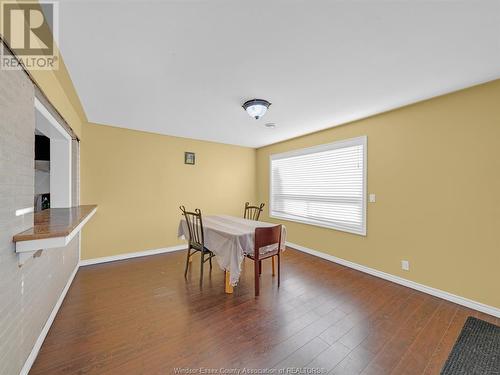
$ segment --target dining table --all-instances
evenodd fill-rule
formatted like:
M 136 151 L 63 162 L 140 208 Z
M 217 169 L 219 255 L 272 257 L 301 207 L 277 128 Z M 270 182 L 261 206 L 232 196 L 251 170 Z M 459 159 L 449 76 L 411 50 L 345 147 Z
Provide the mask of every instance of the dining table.
M 229 294 L 233 293 L 233 287 L 237 285 L 241 273 L 242 263 L 246 254 L 254 254 L 255 234 L 255 229 L 262 227 L 271 227 L 279 224 L 252 220 L 226 215 L 208 215 L 202 217 L 202 222 L 204 238 L 204 246 L 215 254 L 215 258 L 221 269 L 225 271 L 225 292 Z M 184 239 L 189 239 L 189 233 L 186 221 L 183 217 L 179 222 L 178 231 L 178 237 Z M 284 251 L 286 247 L 286 227 L 282 224 L 280 250 Z

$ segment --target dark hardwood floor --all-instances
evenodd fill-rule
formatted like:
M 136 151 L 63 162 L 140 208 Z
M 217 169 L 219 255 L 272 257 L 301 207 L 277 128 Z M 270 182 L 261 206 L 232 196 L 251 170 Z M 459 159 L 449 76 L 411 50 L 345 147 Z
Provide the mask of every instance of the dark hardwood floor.
M 261 295 L 255 300 L 253 288 L 253 262 L 246 261 L 240 283 L 231 296 L 224 293 L 224 273 L 215 265 L 211 274 L 206 263 L 204 286 L 199 288 L 199 256 L 194 260 L 187 281 L 183 277 L 185 251 L 85 267 L 80 269 L 45 341 L 30 374 L 170 374 L 177 368 L 275 368 L 296 367 L 323 368 L 325 373 L 340 374 L 438 374 L 452 347 L 467 317 L 472 315 L 499 325 L 498 319 L 366 274 L 293 250 L 287 250 L 283 257 L 281 289 L 276 288 L 276 278 L 271 277 L 271 261 L 265 262 L 261 282 Z

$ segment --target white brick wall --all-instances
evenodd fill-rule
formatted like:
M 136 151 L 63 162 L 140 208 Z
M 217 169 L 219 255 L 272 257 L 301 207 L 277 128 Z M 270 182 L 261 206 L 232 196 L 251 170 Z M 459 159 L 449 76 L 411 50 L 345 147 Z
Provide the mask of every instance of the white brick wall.
M 29 214 L 24 217 L 15 217 L 16 209 L 33 206 L 34 182 L 34 130 L 35 126 L 34 105 L 34 86 L 24 72 L 0 70 L 0 375 L 17 375 L 23 366 L 35 342 L 78 261 L 78 235 L 66 248 L 45 250 L 40 257 L 29 259 L 22 267 L 18 267 L 17 257 L 12 240 L 13 235 L 33 226 L 33 215 Z

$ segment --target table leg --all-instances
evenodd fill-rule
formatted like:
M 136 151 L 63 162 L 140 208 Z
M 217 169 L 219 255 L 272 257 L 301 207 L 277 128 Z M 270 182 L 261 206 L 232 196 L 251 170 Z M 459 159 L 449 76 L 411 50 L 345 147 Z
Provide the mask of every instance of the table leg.
M 272 276 L 275 276 L 275 258 L 273 255 L 272 260 Z
M 225 271 L 225 293 L 230 294 L 234 293 L 233 292 L 233 287 L 230 282 L 230 273 L 229 271 Z

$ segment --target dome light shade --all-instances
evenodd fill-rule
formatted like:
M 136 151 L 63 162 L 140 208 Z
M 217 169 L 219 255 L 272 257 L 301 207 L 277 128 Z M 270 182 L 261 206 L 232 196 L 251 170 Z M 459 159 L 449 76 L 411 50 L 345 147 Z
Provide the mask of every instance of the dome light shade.
M 245 102 L 242 106 L 249 115 L 254 118 L 257 119 L 261 118 L 266 112 L 271 103 L 265 100 L 261 99 L 253 99 Z

